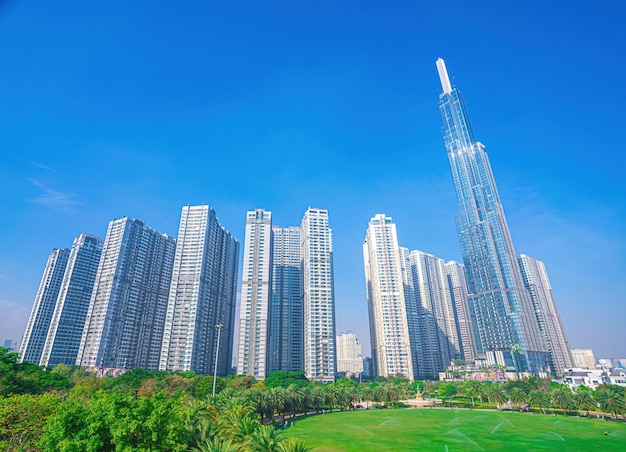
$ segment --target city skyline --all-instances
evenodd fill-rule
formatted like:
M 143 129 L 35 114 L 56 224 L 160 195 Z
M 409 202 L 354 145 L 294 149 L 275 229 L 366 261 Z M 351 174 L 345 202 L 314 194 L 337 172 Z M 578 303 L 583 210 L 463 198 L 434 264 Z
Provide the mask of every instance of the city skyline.
M 462 83 L 475 126 L 488 149 L 517 250 L 545 262 L 572 348 L 593 348 L 597 356 L 623 356 L 626 337 L 616 322 L 626 314 L 619 282 L 626 260 L 624 189 L 619 180 L 625 157 L 614 149 L 623 115 L 619 107 L 626 98 L 624 87 L 611 83 L 610 97 L 606 94 L 607 76 L 619 81 L 626 72 L 619 55 L 624 43 L 621 27 L 625 7 L 617 6 L 610 16 L 576 5 L 495 5 L 483 8 L 451 2 L 442 21 L 440 9 L 399 3 L 393 8 L 330 4 L 248 7 L 194 5 L 169 15 L 160 5 L 146 15 L 143 6 L 110 4 L 95 13 L 77 5 L 41 10 L 21 1 L 1 6 L 0 46 L 8 65 L 0 76 L 0 91 L 7 109 L 1 115 L 5 128 L 0 145 L 8 157 L 0 172 L 0 187 L 3 191 L 0 268 L 0 306 L 5 314 L 0 324 L 0 335 L 19 340 L 25 328 L 49 250 L 68 245 L 81 232 L 104 236 L 106 222 L 123 215 L 144 220 L 160 231 L 176 235 L 181 204 L 211 204 L 236 238 L 243 239 L 242 211 L 271 205 L 276 224 L 288 224 L 307 204 L 327 207 L 333 220 L 337 329 L 355 331 L 368 354 L 367 318 L 361 259 L 362 232 L 371 216 L 382 211 L 395 218 L 403 245 L 449 260 L 461 261 L 454 225 L 456 202 L 441 144 L 439 117 L 434 106 L 439 90 L 431 65 L 441 55 Z M 259 172 L 259 156 L 272 156 L 266 172 Z M 163 22 L 171 32 L 161 34 Z M 200 168 L 221 168 L 212 173 Z

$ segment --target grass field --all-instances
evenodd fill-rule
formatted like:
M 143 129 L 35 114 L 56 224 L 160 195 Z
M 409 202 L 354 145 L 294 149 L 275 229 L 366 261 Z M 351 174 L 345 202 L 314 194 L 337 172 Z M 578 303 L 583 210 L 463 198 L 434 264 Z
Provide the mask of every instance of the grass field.
M 480 451 L 502 450 L 511 451 L 626 451 L 626 424 L 601 420 L 559 417 L 536 414 L 474 410 L 426 409 L 367 410 L 317 415 L 297 420 L 285 433 L 303 440 L 316 452 L 333 451 Z

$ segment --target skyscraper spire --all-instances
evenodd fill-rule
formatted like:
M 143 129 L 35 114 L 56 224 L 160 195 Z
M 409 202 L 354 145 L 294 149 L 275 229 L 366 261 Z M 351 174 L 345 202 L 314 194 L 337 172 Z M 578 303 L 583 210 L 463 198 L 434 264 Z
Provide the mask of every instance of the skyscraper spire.
M 449 94 L 452 90 L 452 89 L 447 71 L 444 60 L 441 58 L 437 58 L 436 64 L 438 71 L 440 80 L 444 94 Z
M 440 57 L 436 63 L 443 90 L 438 102 L 443 124 L 442 131 L 455 186 L 459 210 L 456 220 L 457 230 L 466 269 L 468 288 L 468 303 L 477 344 L 477 352 L 495 364 L 515 365 L 518 370 L 535 372 L 547 369 L 548 353 L 535 316 L 530 296 L 524 285 L 519 265 L 495 181 L 484 146 L 475 140 L 464 101 L 459 90 L 451 87 L 444 62 Z M 523 351 L 522 363 L 517 363 L 508 352 L 509 347 L 519 345 Z

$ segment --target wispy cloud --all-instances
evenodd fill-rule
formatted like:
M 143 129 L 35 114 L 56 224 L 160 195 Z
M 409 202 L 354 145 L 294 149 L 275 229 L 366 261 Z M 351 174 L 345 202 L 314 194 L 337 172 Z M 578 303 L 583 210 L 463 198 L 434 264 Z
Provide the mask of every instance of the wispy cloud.
M 36 161 L 32 161 L 31 164 L 36 167 L 50 172 L 57 173 L 59 172 L 54 168 L 45 164 Z
M 31 183 L 43 191 L 41 194 L 31 200 L 32 202 L 43 205 L 60 212 L 69 212 L 73 211 L 75 207 L 81 203 L 78 195 L 72 192 L 55 190 L 40 180 L 36 179 L 30 179 Z
M 7 276 L 1 273 L 0 274 L 0 280 L 7 280 L 8 278 Z

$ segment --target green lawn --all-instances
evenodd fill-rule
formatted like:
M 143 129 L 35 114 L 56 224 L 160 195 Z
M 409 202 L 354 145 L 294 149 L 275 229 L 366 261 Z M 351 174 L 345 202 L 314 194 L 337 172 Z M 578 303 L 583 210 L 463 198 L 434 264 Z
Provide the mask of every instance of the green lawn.
M 317 415 L 297 420 L 285 433 L 303 440 L 316 452 L 329 451 L 471 451 L 475 450 L 538 451 L 588 451 L 592 450 L 615 451 L 626 451 L 626 424 L 601 420 L 572 418 L 536 414 L 472 410 L 426 409 L 392 409 L 356 411 Z

